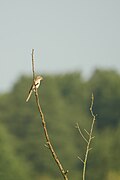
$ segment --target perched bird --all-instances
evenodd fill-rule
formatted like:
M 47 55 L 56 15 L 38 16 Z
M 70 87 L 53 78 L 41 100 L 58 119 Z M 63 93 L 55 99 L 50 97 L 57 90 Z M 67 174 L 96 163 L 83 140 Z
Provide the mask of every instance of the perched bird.
M 35 79 L 35 84 L 32 84 L 30 89 L 29 92 L 28 96 L 26 100 L 27 103 L 28 101 L 29 100 L 31 96 L 33 91 L 35 91 L 35 86 L 37 89 L 40 85 L 42 79 L 43 81 L 43 77 L 41 76 L 37 76 Z

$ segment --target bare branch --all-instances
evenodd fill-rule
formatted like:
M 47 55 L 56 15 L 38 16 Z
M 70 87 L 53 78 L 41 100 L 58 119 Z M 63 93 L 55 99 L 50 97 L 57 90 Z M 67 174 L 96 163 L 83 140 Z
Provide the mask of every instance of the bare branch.
M 33 78 L 33 84 L 35 84 L 35 74 L 34 61 L 34 49 L 32 49 L 32 66 Z
M 78 156 L 78 158 L 84 165 L 84 162 L 81 157 Z
M 90 111 L 93 118 L 92 120 L 91 129 L 90 130 L 88 143 L 86 149 L 85 157 L 84 161 L 83 174 L 83 180 L 85 180 L 86 172 L 87 163 L 89 151 L 91 150 L 90 146 L 92 138 L 93 129 L 94 125 L 96 119 L 94 113 L 93 114 L 93 109 L 94 97 L 92 93 L 91 102 Z
M 88 150 L 90 151 L 94 148 L 90 148 Z
M 46 125 L 46 124 L 43 112 L 42 111 L 39 100 L 38 92 L 36 86 L 35 87 L 35 92 L 36 102 L 38 109 L 39 112 L 42 120 L 42 123 L 43 127 L 46 140 L 47 145 L 45 145 L 49 148 L 52 155 L 62 175 L 65 180 L 68 180 L 67 174 L 68 172 L 68 170 L 65 171 L 56 154 L 52 144 L 49 137 L 48 132 Z M 32 49 L 32 64 L 33 80 L 33 81 L 35 85 L 35 75 L 34 60 L 34 49 Z
M 84 130 L 89 137 L 89 134 L 87 130 L 85 128 Z
M 47 144 L 43 145 L 47 148 L 49 148 Z
M 93 134 L 93 130 L 95 121 L 96 121 L 96 117 L 93 112 L 94 97 L 92 93 L 91 101 L 90 110 L 90 112 L 92 116 L 92 124 L 91 125 L 90 132 L 89 132 L 85 129 L 84 129 L 87 134 L 89 138 L 87 142 L 86 150 L 84 158 L 84 160 L 82 160 L 79 156 L 79 158 L 83 163 L 84 164 L 83 168 L 82 179 L 85 180 L 86 176 L 86 173 L 87 163 L 89 151 L 93 149 L 91 147 L 90 149 L 91 142 L 94 137 L 92 134 Z M 86 139 L 84 137 L 80 130 L 79 126 L 77 126 L 78 129 L 80 133 L 84 140 Z
M 78 123 L 76 123 L 76 127 L 78 130 L 83 139 L 87 142 L 85 143 L 88 143 L 87 139 L 86 139 L 81 130 Z

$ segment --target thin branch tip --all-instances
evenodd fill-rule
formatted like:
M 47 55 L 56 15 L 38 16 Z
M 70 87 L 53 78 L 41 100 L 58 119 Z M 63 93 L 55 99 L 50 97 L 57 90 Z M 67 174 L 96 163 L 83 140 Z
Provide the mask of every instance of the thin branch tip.
M 67 170 L 63 173 L 66 175 L 69 171 L 70 170 Z
M 84 130 L 88 136 L 90 135 L 88 131 L 85 129 Z
M 84 165 L 84 162 L 82 158 L 78 156 L 78 158 Z
M 84 139 L 85 142 L 88 143 L 88 141 L 82 132 L 78 123 L 77 122 L 77 127 L 78 131 L 83 139 Z

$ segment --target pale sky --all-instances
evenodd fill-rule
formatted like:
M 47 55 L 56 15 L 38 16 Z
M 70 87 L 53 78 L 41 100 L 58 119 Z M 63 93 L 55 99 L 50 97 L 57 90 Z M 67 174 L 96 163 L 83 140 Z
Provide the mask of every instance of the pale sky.
M 19 0 L 0 0 L 0 78 L 0 91 L 9 90 L 21 75 L 26 74 L 31 76 L 31 49 L 35 48 L 36 70 L 40 73 L 63 73 L 77 70 L 82 72 L 84 76 L 88 77 L 92 73 L 95 68 L 113 68 L 120 72 L 120 0 Z

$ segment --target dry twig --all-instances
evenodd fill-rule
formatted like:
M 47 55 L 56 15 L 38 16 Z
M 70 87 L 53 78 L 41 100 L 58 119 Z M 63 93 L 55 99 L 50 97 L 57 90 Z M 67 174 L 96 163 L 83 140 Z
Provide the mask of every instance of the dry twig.
M 88 140 L 86 139 L 84 135 L 80 129 L 78 122 L 76 125 L 76 129 L 77 128 L 80 134 L 86 143 L 87 143 L 85 155 L 83 160 L 81 157 L 78 157 L 83 164 L 82 179 L 85 180 L 86 176 L 86 173 L 87 163 L 89 151 L 93 148 L 90 148 L 91 142 L 94 137 L 93 134 L 94 122 L 95 124 L 96 117 L 93 112 L 93 108 L 94 98 L 93 93 L 92 95 L 91 102 L 90 111 L 93 119 L 92 120 L 91 129 L 90 127 L 90 132 L 88 132 L 85 128 L 84 130 L 88 136 Z
M 56 154 L 52 144 L 51 143 L 48 133 L 48 130 L 47 129 L 45 120 L 44 115 L 42 111 L 41 106 L 39 100 L 38 92 L 36 86 L 35 88 L 35 92 L 36 102 L 38 109 L 39 112 L 42 120 L 42 123 L 43 127 L 46 140 L 46 145 L 49 149 L 59 169 L 62 175 L 65 180 L 68 180 L 67 174 L 68 172 L 68 170 L 65 171 L 63 167 Z M 34 49 L 32 49 L 32 65 L 33 79 L 33 83 L 35 84 L 34 80 L 35 78 L 35 74 L 34 59 Z

